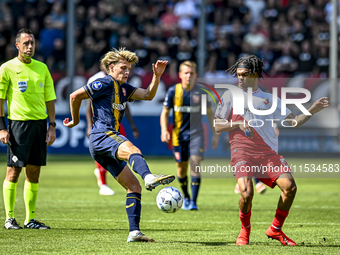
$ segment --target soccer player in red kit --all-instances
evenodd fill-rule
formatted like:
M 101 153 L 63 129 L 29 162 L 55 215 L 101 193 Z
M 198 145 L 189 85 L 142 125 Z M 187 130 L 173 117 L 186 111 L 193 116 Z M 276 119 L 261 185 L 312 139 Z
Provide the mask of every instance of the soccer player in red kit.
M 231 146 L 231 163 L 239 186 L 241 195 L 239 202 L 239 214 L 241 222 L 241 230 L 236 242 L 237 245 L 248 245 L 251 228 L 250 220 L 251 216 L 252 201 L 254 193 L 252 178 L 253 176 L 271 188 L 277 186 L 282 190 L 279 200 L 275 216 L 271 226 L 267 229 L 266 234 L 269 238 L 275 239 L 279 241 L 284 245 L 294 246 L 297 244 L 282 232 L 282 227 L 292 205 L 297 189 L 295 182 L 290 169 L 285 159 L 277 153 L 278 149 L 278 139 L 271 121 L 265 121 L 269 119 L 275 119 L 279 121 L 284 121 L 295 127 L 299 127 L 309 120 L 314 114 L 329 106 L 329 103 L 326 97 L 321 98 L 314 103 L 308 110 L 311 115 L 300 114 L 296 116 L 286 107 L 286 115 L 281 115 L 281 101 L 277 97 L 277 107 L 273 113 L 266 115 L 261 115 L 253 113 L 249 110 L 248 103 L 245 102 L 243 114 L 233 114 L 233 99 L 230 89 L 223 94 L 222 99 L 215 112 L 215 128 L 217 133 L 229 132 L 229 139 Z M 267 75 L 263 69 L 263 62 L 257 57 L 253 55 L 249 55 L 238 60 L 235 65 L 229 68 L 227 72 L 238 77 L 239 82 L 238 87 L 246 100 L 248 88 L 252 88 L 252 103 L 254 108 L 258 110 L 264 110 L 271 109 L 274 98 L 272 94 L 263 92 L 258 86 L 258 79 L 263 77 L 263 73 Z M 266 169 L 266 171 L 254 171 L 254 165 L 258 169 Z M 251 126 L 249 121 L 253 121 Z M 263 124 L 262 126 L 257 123 Z

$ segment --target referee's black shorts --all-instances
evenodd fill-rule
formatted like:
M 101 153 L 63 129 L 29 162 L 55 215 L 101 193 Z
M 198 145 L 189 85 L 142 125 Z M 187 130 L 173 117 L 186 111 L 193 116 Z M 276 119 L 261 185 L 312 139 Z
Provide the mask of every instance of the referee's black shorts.
M 19 121 L 9 120 L 8 130 L 10 135 L 10 140 L 11 146 L 7 146 L 7 165 L 17 167 L 24 167 L 28 164 L 38 166 L 46 166 L 47 148 L 46 137 L 47 129 L 47 125 L 46 120 L 39 120 Z

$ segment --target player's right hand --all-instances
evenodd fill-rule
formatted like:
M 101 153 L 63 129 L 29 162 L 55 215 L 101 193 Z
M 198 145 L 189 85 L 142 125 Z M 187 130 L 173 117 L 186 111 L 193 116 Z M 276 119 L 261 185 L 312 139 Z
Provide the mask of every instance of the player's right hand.
M 69 121 L 69 118 L 65 118 L 63 122 L 63 125 L 67 127 L 71 128 L 77 125 L 77 124 L 80 122 L 76 123 L 72 120 L 73 121 Z
M 3 144 L 7 144 L 9 143 L 9 139 L 10 137 L 9 133 L 7 129 L 4 129 L 0 131 L 0 140 Z
M 161 135 L 161 141 L 165 143 L 169 143 L 170 139 L 170 134 L 167 130 L 166 132 L 162 132 Z

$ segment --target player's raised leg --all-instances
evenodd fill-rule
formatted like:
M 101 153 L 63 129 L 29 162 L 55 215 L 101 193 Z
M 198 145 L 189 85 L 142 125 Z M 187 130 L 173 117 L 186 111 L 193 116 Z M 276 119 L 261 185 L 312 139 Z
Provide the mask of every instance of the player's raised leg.
M 22 227 L 16 222 L 14 214 L 14 208 L 15 204 L 16 196 L 17 183 L 19 175 L 22 170 L 22 168 L 9 166 L 7 169 L 6 177 L 3 184 L 3 195 L 5 208 L 6 218 L 4 228 L 9 229 L 22 229 Z
M 285 235 L 282 230 L 282 227 L 286 218 L 287 217 L 292 204 L 294 200 L 297 189 L 293 176 L 289 173 L 283 173 L 276 181 L 276 183 L 282 191 L 278 204 L 278 208 L 277 208 L 275 216 L 271 226 L 267 229 L 266 233 L 268 237 L 280 241 L 283 245 L 294 246 L 297 244 Z
M 240 192 L 241 196 L 239 200 L 239 213 L 241 224 L 241 230 L 237 239 L 236 244 L 239 245 L 245 245 L 249 244 L 249 238 L 251 230 L 251 225 L 250 220 L 251 216 L 252 198 L 253 200 L 254 191 L 252 179 L 251 177 L 245 176 L 246 177 L 242 177 L 237 180 L 240 190 Z
M 161 184 L 168 184 L 175 180 L 175 175 L 156 175 L 152 174 L 140 150 L 129 141 L 126 141 L 119 146 L 116 154 L 119 159 L 128 161 L 132 170 L 137 173 L 142 177 L 145 182 L 145 186 L 147 190 L 152 190 Z
M 125 166 L 121 173 L 117 176 L 116 180 L 117 180 L 119 184 L 125 188 L 127 192 L 126 201 L 126 212 L 128 217 L 129 225 L 129 235 L 126 242 L 156 242 L 155 240 L 148 237 L 141 233 L 139 225 L 140 221 L 141 209 L 141 187 L 139 182 L 135 176 L 131 171 L 128 166 Z

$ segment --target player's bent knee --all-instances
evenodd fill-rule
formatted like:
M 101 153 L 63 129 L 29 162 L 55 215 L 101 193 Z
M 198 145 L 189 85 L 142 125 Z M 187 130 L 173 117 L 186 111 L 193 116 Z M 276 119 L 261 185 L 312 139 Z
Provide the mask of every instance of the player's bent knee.
M 295 195 L 297 191 L 297 187 L 295 183 L 291 183 L 293 184 L 291 185 L 287 188 L 284 190 L 284 193 L 288 196 L 295 196 Z

